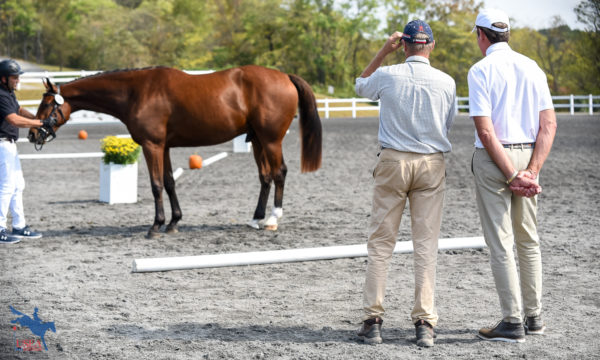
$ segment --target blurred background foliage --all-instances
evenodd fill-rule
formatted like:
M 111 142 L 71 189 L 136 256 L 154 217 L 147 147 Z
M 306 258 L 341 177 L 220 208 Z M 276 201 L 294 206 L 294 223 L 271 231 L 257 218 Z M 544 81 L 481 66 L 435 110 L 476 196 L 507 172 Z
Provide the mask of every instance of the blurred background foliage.
M 302 76 L 319 92 L 326 93 L 329 86 L 334 87 L 336 97 L 354 97 L 353 82 L 384 42 L 388 34 L 401 30 L 408 21 L 417 18 L 426 19 L 434 31 L 436 46 L 431 58 L 432 65 L 450 74 L 456 80 L 458 96 L 468 96 L 466 76 L 470 66 L 482 57 L 471 30 L 477 13 L 484 3 L 474 0 L 214 0 L 0 0 L 0 55 L 65 68 L 92 70 L 108 70 L 163 65 L 189 70 L 210 69 L 217 70 L 248 64 L 262 65 Z M 574 10 L 585 30 L 572 30 L 557 17 L 548 29 L 512 28 L 509 45 L 514 49 L 534 59 L 546 72 L 553 95 L 600 93 L 600 0 L 582 0 Z M 404 61 L 403 53 L 399 52 L 386 60 L 388 64 Z

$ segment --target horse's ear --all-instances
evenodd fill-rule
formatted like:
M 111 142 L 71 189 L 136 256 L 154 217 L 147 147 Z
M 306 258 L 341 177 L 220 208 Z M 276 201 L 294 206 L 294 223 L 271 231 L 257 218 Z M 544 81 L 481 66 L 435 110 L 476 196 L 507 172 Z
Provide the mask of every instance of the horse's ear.
M 47 91 L 55 93 L 59 92 L 57 86 L 47 77 L 43 79 L 43 83 Z

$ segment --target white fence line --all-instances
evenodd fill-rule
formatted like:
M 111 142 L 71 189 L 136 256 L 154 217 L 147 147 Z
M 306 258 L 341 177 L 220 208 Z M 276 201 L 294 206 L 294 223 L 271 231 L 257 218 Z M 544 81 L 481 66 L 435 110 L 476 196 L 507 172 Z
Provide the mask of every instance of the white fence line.
M 363 98 L 352 98 L 348 99 L 318 99 L 316 103 L 325 105 L 322 107 L 317 107 L 319 111 L 324 112 L 324 118 L 329 118 L 331 112 L 352 111 L 352 118 L 356 118 L 357 111 L 379 111 L 379 102 Z M 594 114 L 594 109 L 600 112 L 600 95 L 594 96 L 590 94 L 588 95 L 578 95 L 552 96 L 553 102 L 555 109 L 563 109 L 568 108 L 571 115 L 575 115 L 575 109 L 587 109 L 590 115 Z M 456 107 L 458 112 L 468 112 L 469 108 L 468 101 L 468 97 L 457 97 L 456 102 Z M 350 106 L 334 107 L 329 105 L 338 103 L 342 103 L 346 104 L 350 103 Z M 357 106 L 357 104 L 365 104 L 365 103 L 373 105 L 365 106 Z
M 351 98 L 347 99 L 317 99 L 317 103 L 323 107 L 318 107 L 318 111 L 324 113 L 324 118 L 330 118 L 331 113 L 347 111 L 351 111 L 352 118 L 357 118 L 357 111 L 375 111 L 379 112 L 379 102 L 363 98 Z M 600 111 L 600 95 L 571 95 L 561 96 L 552 96 L 555 109 L 568 109 L 571 115 L 575 114 L 575 109 L 588 109 L 588 114 L 592 115 L 595 110 Z M 101 71 L 85 71 L 44 72 L 27 72 L 21 75 L 21 83 L 41 83 L 42 78 L 49 78 L 54 82 L 58 84 L 68 82 L 81 77 L 93 75 Z M 119 121 L 107 115 L 87 112 L 86 116 L 80 116 L 69 123 L 112 122 Z M 458 112 L 468 112 L 469 107 L 468 102 L 468 97 L 457 97 L 456 106 Z M 38 105 L 41 100 L 25 100 L 19 101 L 20 105 L 27 107 L 34 107 Z M 198 71 L 185 71 L 186 73 L 194 75 L 206 74 L 214 71 L 210 70 L 200 70 Z M 350 106 L 329 106 L 332 104 L 350 104 Z

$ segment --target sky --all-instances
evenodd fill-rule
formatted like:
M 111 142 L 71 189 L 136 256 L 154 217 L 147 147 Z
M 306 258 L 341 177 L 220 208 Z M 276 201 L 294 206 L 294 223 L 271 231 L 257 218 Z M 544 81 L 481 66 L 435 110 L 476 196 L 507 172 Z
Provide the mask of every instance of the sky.
M 510 26 L 521 27 L 530 27 L 537 30 L 551 27 L 553 16 L 560 15 L 563 21 L 572 29 L 583 29 L 584 25 L 578 22 L 574 11 L 573 10 L 582 0 L 482 0 L 485 8 L 495 8 L 500 9 L 507 13 L 512 22 Z

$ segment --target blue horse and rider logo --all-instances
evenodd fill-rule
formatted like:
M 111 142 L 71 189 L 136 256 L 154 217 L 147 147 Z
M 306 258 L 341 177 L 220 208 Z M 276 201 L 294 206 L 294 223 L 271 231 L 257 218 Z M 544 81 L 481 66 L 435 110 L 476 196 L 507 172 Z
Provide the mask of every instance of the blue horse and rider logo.
M 14 324 L 18 324 L 22 327 L 27 327 L 36 336 L 40 337 L 46 351 L 49 350 L 45 342 L 45 338 L 44 338 L 46 331 L 51 330 L 52 332 L 56 332 L 54 322 L 45 322 L 40 319 L 38 315 L 38 309 L 39 308 L 35 307 L 33 317 L 31 317 L 15 309 L 9 305 L 10 309 L 14 314 L 20 316 L 10 322 Z

